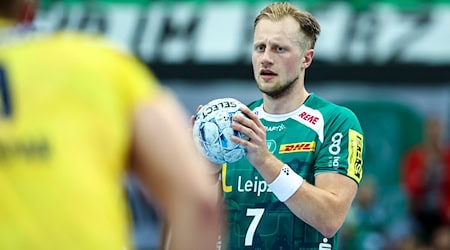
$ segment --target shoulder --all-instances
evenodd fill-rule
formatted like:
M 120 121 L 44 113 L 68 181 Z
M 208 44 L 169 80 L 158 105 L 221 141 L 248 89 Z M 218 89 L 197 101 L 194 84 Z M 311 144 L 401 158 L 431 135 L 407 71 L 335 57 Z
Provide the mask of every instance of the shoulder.
M 342 106 L 313 94 L 312 94 L 306 104 L 320 113 L 323 119 L 323 124 L 325 133 L 332 133 L 338 131 L 350 131 L 350 130 L 358 132 L 360 134 L 364 134 L 359 120 L 355 113 L 350 109 L 348 107 Z
M 320 111 L 326 120 L 330 122 L 342 121 L 355 122 L 359 123 L 359 120 L 355 113 L 349 108 L 335 103 L 329 100 L 327 100 L 315 94 L 311 94 L 310 99 L 307 103 L 309 105 L 314 109 L 316 109 Z
M 31 31 L 29 32 L 14 32 L 6 39 L 2 39 L 1 46 L 11 53 L 16 53 L 19 51 L 25 51 L 30 54 L 34 54 L 36 59 L 39 60 L 36 56 L 42 56 L 46 58 L 59 58 L 63 57 L 67 59 L 78 59 L 87 61 L 87 59 L 99 60 L 108 57 L 112 60 L 116 60 L 113 57 L 120 58 L 119 60 L 125 61 L 134 59 L 131 53 L 124 48 L 106 38 L 99 35 L 70 31 L 46 32 Z
M 125 48 L 114 42 L 104 37 L 93 34 L 89 34 L 72 32 L 61 32 L 50 36 L 49 35 L 46 41 L 49 44 L 53 44 L 56 49 L 61 49 L 65 50 L 68 55 L 82 55 L 86 57 L 93 58 L 93 56 L 101 56 L 116 57 L 124 59 L 125 58 L 133 58 L 132 53 Z
M 6 57 L 6 61 L 13 67 L 28 68 L 34 70 L 40 70 L 40 75 L 45 75 L 44 70 L 49 75 L 53 75 L 56 70 L 67 78 L 83 79 L 83 83 L 97 86 L 104 85 L 108 85 L 108 89 L 114 91 L 123 96 L 129 96 L 129 99 L 139 96 L 146 96 L 148 92 L 158 93 L 159 89 L 159 83 L 151 70 L 129 51 L 106 38 L 98 35 L 71 31 L 61 31 L 57 32 L 32 32 L 15 35 L 0 43 L 0 58 Z M 43 67 L 37 67 L 34 65 L 40 65 Z
M 132 75 L 141 76 L 150 79 L 147 81 L 156 81 L 152 71 L 137 58 L 132 52 L 107 38 L 98 35 L 73 32 L 62 32 L 49 36 L 45 42 L 49 46 L 53 48 L 52 52 L 57 58 L 59 53 L 68 61 L 75 63 L 82 62 L 82 65 L 76 64 L 80 67 L 86 67 L 103 71 L 113 77 L 122 78 L 125 74 L 127 79 Z

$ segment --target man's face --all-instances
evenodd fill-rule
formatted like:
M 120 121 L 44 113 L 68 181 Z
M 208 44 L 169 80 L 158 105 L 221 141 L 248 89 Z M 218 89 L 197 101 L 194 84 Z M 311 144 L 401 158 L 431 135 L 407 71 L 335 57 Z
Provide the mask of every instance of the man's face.
M 260 90 L 267 95 L 274 97 L 282 95 L 284 91 L 288 90 L 291 85 L 296 83 L 300 74 L 303 57 L 299 41 L 299 24 L 291 17 L 287 17 L 275 22 L 268 19 L 262 19 L 255 28 L 254 35 L 254 40 L 252 56 L 252 61 L 255 79 Z

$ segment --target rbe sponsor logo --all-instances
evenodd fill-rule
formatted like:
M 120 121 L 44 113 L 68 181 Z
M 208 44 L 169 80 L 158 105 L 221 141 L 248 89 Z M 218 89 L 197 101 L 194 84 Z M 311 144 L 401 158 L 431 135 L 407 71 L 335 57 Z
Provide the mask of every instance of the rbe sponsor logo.
M 314 125 L 318 122 L 320 118 L 307 113 L 308 112 L 302 112 L 299 116 L 299 117 L 308 122 Z
M 315 145 L 316 147 L 315 141 L 310 141 L 312 142 L 302 142 L 290 144 L 284 144 L 280 145 L 280 148 L 279 153 L 281 154 L 299 152 L 311 152 L 315 151 Z
M 201 113 L 200 115 L 202 116 L 201 118 L 203 119 L 213 112 L 219 110 L 219 109 L 228 108 L 233 108 L 237 107 L 237 104 L 235 102 L 227 101 L 223 101 L 225 102 L 221 102 L 214 105 L 211 105 L 202 112 Z

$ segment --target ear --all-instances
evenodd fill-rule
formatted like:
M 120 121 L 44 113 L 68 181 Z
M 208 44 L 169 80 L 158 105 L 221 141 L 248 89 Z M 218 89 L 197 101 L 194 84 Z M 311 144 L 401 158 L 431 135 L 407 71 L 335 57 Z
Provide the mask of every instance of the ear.
M 37 9 L 38 5 L 36 1 L 37 0 L 23 0 L 25 1 L 21 1 L 19 6 L 18 13 L 18 20 L 20 23 L 27 24 L 31 23 L 34 19 Z
M 314 49 L 306 49 L 303 55 L 302 62 L 302 68 L 306 69 L 307 68 L 312 64 L 312 62 L 314 54 Z

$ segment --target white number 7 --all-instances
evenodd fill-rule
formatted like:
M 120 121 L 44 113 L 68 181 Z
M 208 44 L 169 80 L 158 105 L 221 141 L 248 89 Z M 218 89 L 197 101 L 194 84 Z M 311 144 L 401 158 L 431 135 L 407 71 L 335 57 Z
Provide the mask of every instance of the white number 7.
M 250 224 L 246 234 L 245 241 L 245 246 L 251 246 L 253 241 L 253 239 L 257 226 L 259 223 L 263 215 L 265 209 L 263 208 L 248 208 L 246 214 L 246 216 L 254 216 L 254 217 Z

